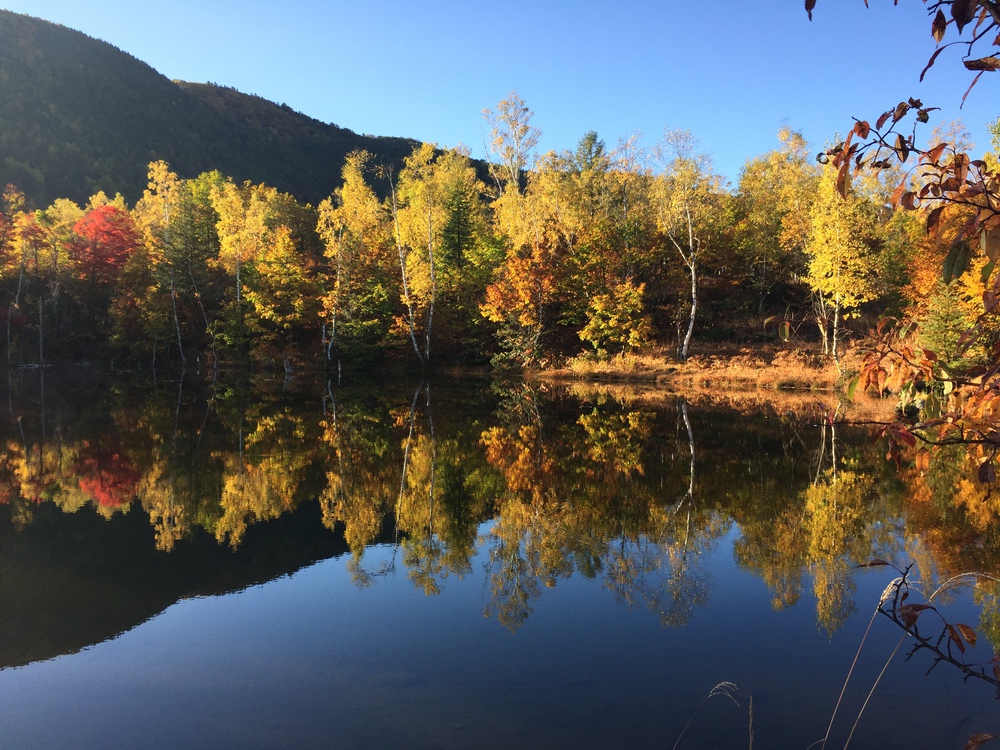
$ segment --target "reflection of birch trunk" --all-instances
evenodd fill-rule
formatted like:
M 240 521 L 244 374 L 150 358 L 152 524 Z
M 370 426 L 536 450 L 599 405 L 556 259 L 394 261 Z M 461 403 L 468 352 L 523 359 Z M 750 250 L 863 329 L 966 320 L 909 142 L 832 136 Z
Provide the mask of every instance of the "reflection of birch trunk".
M 38 316 L 39 336 L 38 353 L 39 365 L 40 367 L 44 365 L 44 339 L 43 316 L 43 309 L 41 293 L 40 291 L 38 298 Z
M 832 479 L 835 483 L 837 479 L 837 468 L 836 435 L 835 429 L 837 413 L 836 411 L 831 419 L 825 418 L 821 430 L 821 441 L 814 460 L 815 469 L 812 484 L 817 485 L 823 472 L 828 452 L 830 457 L 830 466 Z M 829 431 L 829 450 L 827 446 L 827 437 Z
M 815 469 L 812 484 L 814 486 L 818 484 L 820 476 L 822 472 L 826 457 L 827 449 L 827 425 L 824 423 L 821 428 L 821 441 L 814 460 Z
M 684 547 L 687 548 L 690 531 L 691 521 L 691 514 L 694 497 L 694 491 L 696 460 L 696 453 L 693 432 L 689 418 L 686 401 L 682 400 L 680 406 L 681 415 L 685 425 L 688 437 L 690 455 L 689 472 L 689 483 L 686 496 L 688 500 L 688 507 L 685 534 L 685 540 Z
M 179 434 L 179 417 L 181 409 L 183 388 L 183 384 L 184 380 L 183 375 L 179 378 L 178 385 L 178 394 L 175 412 L 174 435 L 173 433 L 172 447 L 174 455 L 176 456 L 177 450 L 177 442 Z
M 837 463 L 836 440 L 835 426 L 836 414 L 835 414 L 829 425 L 831 434 L 831 457 L 833 479 L 835 483 L 837 479 L 837 470 L 838 468 Z
M 46 438 L 46 413 L 45 390 L 45 385 L 44 370 L 40 370 L 40 401 L 41 423 L 42 444 L 44 445 Z
M 176 473 L 178 448 L 177 443 L 180 431 L 179 420 L 182 403 L 184 375 L 183 370 L 178 383 L 178 394 L 175 412 L 174 431 L 172 441 L 172 447 L 171 458 L 169 462 L 169 473 L 167 479 L 169 486 L 168 498 L 166 511 L 162 516 L 166 525 L 166 518 L 175 518 L 176 494 Z
M 343 479 L 344 475 L 343 456 L 343 449 L 337 415 L 337 409 L 336 400 L 332 392 L 330 381 L 328 379 L 327 384 L 327 394 L 330 405 L 330 410 L 328 414 L 331 418 L 335 439 L 334 449 L 337 462 L 337 469 L 340 480 L 337 484 L 337 499 L 343 501 L 346 496 Z M 324 411 L 327 412 L 326 401 L 324 404 Z
M 434 429 L 430 397 L 430 388 L 428 383 L 425 390 L 425 399 L 430 438 L 431 442 L 431 462 L 429 484 L 429 516 L 428 533 L 433 537 L 434 527 L 435 476 L 436 472 L 436 439 Z
M 399 546 L 399 520 L 409 467 L 409 462 L 415 427 L 415 413 L 417 401 L 424 386 L 422 381 L 413 395 L 409 415 L 409 428 L 404 447 L 403 463 L 398 496 L 394 514 L 394 542 L 392 560 L 390 568 L 394 566 L 395 557 Z

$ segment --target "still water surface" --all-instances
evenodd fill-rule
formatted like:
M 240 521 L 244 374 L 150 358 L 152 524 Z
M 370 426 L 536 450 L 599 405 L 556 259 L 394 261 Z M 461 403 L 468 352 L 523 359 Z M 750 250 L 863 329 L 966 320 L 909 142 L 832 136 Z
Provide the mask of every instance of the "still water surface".
M 662 397 L 481 381 L 396 384 L 253 383 L 113 385 L 94 375 L 43 379 L 36 373 L 11 381 L 0 432 L 0 747 L 395 747 L 648 747 L 731 748 L 754 748 L 804 748 L 824 736 L 840 689 L 891 572 L 854 567 L 875 557 L 919 564 L 927 576 L 946 575 L 965 563 L 950 540 L 961 537 L 978 565 L 990 547 L 941 504 L 939 480 L 926 503 L 915 502 L 918 489 L 884 460 L 885 450 L 864 431 L 820 426 L 824 405 L 801 407 L 802 420 L 778 408 L 740 409 Z M 860 721 L 852 747 L 961 747 L 973 732 L 1000 731 L 1000 717 L 990 686 L 963 682 L 958 672 L 921 654 L 905 662 L 903 643 Z M 867 640 L 827 747 L 841 748 L 868 690 L 901 637 L 894 625 L 878 617 Z M 980 629 L 981 660 L 992 656 L 996 600 L 980 592 L 978 608 L 961 596 L 947 603 L 950 616 Z M 731 694 L 706 697 L 723 680 L 734 684 Z

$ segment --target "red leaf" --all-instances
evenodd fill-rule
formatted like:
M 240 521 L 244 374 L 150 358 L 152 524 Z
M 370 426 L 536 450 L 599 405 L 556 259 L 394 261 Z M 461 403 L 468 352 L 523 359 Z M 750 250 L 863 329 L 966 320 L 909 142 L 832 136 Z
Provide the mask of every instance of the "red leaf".
M 854 127 L 854 131 L 859 137 L 863 139 L 867 139 L 870 133 L 870 124 L 866 121 L 857 121 Z
M 936 145 L 925 154 L 925 158 L 927 162 L 934 164 L 935 165 L 949 144 L 943 142 Z
M 894 111 L 890 110 L 882 114 L 879 118 L 876 123 L 876 129 L 880 130 L 888 119 L 892 116 L 893 112 Z
M 989 484 L 995 482 L 997 478 L 995 468 L 990 460 L 980 465 L 978 472 L 978 482 L 985 484 Z
M 130 215 L 125 211 L 110 204 L 93 209 L 84 215 L 72 228 L 78 239 L 70 246 L 70 253 L 79 266 L 81 277 L 101 282 L 113 281 L 140 243 L 139 233 Z
M 812 12 L 816 4 L 816 0 L 805 0 L 805 9 L 808 15 L 809 20 L 812 21 Z

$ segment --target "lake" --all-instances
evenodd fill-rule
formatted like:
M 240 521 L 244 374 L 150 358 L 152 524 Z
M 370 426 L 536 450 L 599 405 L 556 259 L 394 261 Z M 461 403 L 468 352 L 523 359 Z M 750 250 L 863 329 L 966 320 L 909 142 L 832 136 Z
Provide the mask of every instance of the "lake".
M 35 370 L 10 375 L 0 408 L 0 748 L 232 747 L 455 748 L 748 748 L 819 748 L 860 644 L 862 648 L 826 747 L 842 748 L 873 683 L 878 682 L 856 728 L 851 747 L 962 747 L 974 732 L 1000 732 L 995 688 L 941 662 L 924 650 L 905 660 L 914 639 L 906 637 L 879 679 L 904 632 L 874 611 L 895 570 L 857 566 L 876 558 L 915 567 L 926 587 L 964 570 L 1000 571 L 1000 541 L 991 498 L 964 474 L 961 456 L 946 452 L 896 468 L 870 430 L 833 423 L 834 404 L 818 396 L 772 406 L 649 391 L 440 377 L 426 385 L 351 376 L 338 383 L 223 376 L 217 382 L 116 380 L 96 372 L 45 373 Z M 984 586 L 936 601 L 948 622 L 968 624 L 980 637 L 960 658 L 988 663 L 1000 639 L 996 589 Z

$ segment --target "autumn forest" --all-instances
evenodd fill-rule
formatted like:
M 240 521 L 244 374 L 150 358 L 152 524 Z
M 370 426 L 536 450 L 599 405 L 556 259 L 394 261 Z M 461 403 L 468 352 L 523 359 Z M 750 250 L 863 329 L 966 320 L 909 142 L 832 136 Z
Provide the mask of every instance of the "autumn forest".
M 82 206 L 66 198 L 35 210 L 14 185 L 7 185 L 0 215 L 0 287 L 4 296 L 1 335 L 8 364 L 101 358 L 127 366 L 248 364 L 289 369 L 393 361 L 420 366 L 466 364 L 537 368 L 566 361 L 618 358 L 648 347 L 666 348 L 683 360 L 699 340 L 809 340 L 835 358 L 852 331 L 861 334 L 877 316 L 906 315 L 920 321 L 923 344 L 947 358 L 976 313 L 975 273 L 942 281 L 940 269 L 949 247 L 924 235 L 921 218 L 890 203 L 897 173 L 857 181 L 849 201 L 837 194 L 835 168 L 819 166 L 811 148 L 793 131 L 781 130 L 775 150 L 747 160 L 735 187 L 724 182 L 692 133 L 669 130 L 655 147 L 643 148 L 635 137 L 610 146 L 591 131 L 569 152 L 536 154 L 537 133 L 527 104 L 514 93 L 485 114 L 492 137 L 489 164 L 476 164 L 465 151 L 418 144 L 397 170 L 362 150 L 348 155 L 335 193 L 315 207 L 265 184 L 238 183 L 217 171 L 181 178 L 162 160 L 148 166 L 148 187 L 134 206 L 98 191 Z M 964 366 L 974 365 L 976 355 L 963 350 Z M 959 125 L 947 137 L 962 139 Z

